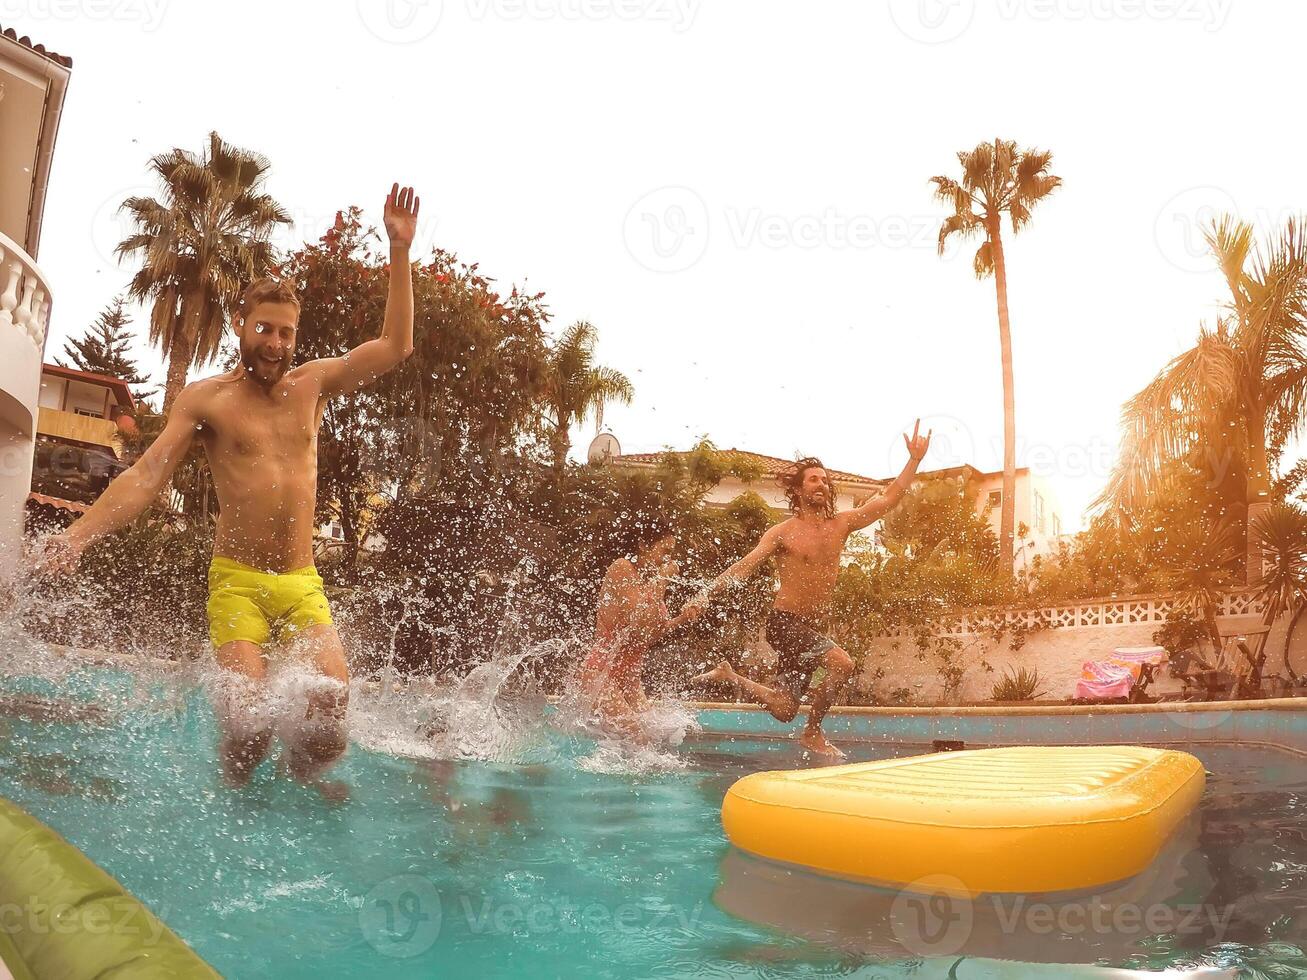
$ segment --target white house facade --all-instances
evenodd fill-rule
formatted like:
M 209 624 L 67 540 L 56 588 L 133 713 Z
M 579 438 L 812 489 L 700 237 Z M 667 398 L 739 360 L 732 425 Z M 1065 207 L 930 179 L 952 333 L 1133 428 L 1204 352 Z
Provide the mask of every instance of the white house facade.
M 55 142 L 72 62 L 0 24 L 0 577 L 12 573 L 20 552 L 24 507 L 30 484 L 40 399 L 43 356 L 53 298 L 51 287 L 37 262 L 43 213 Z

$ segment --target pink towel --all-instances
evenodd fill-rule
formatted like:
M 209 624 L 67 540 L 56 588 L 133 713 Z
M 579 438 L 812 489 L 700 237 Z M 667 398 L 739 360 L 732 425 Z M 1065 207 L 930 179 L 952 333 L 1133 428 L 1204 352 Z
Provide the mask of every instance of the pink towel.
M 1079 698 L 1105 698 L 1128 697 L 1137 678 L 1138 666 L 1121 664 L 1110 661 L 1088 661 L 1082 665 L 1082 677 L 1077 683 L 1074 697 Z
M 1075 698 L 1105 698 L 1128 697 L 1134 685 L 1138 681 L 1143 665 L 1159 666 L 1167 659 L 1165 648 L 1155 647 L 1118 647 L 1106 660 L 1085 662 L 1082 667 L 1082 677 L 1076 686 Z

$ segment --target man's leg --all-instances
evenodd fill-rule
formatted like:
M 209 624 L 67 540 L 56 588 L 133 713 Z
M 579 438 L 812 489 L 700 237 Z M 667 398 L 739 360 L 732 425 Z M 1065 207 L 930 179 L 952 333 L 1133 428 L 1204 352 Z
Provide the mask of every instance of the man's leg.
M 343 647 L 335 626 L 320 624 L 305 627 L 298 634 L 295 641 L 296 650 L 304 654 L 319 680 L 307 692 L 307 702 L 304 718 L 295 720 L 295 733 L 288 747 L 288 764 L 291 774 L 302 781 L 312 783 L 344 753 L 347 745 L 345 716 L 348 700 L 348 674 Z
M 723 660 L 712 670 L 696 676 L 693 681 L 697 683 L 720 682 L 729 684 L 750 696 L 779 720 L 785 722 L 791 721 L 797 713 L 800 703 L 793 695 L 754 681 L 735 672 L 727 660 Z
M 261 646 L 251 641 L 237 640 L 223 645 L 216 650 L 216 661 L 226 675 L 220 680 L 221 688 L 217 694 L 216 705 L 220 731 L 219 754 L 225 778 L 232 786 L 246 785 L 256 767 L 267 757 L 272 737 L 271 719 L 266 708 L 264 689 L 265 665 Z
M 855 667 L 853 659 L 840 647 L 832 647 L 823 655 L 822 662 L 826 672 L 822 684 L 814 690 L 807 721 L 799 740 L 803 747 L 815 753 L 842 757 L 843 753 L 828 741 L 820 728 L 824 717 L 851 677 Z

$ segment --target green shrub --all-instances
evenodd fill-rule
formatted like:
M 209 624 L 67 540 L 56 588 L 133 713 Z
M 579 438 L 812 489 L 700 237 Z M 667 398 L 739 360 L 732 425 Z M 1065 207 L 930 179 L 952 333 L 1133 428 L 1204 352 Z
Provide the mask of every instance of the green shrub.
M 1046 692 L 1037 690 L 1042 680 L 1037 670 L 1021 667 L 1013 671 L 1010 667 L 1004 676 L 992 686 L 992 698 L 997 701 L 1029 701 L 1041 696 Z

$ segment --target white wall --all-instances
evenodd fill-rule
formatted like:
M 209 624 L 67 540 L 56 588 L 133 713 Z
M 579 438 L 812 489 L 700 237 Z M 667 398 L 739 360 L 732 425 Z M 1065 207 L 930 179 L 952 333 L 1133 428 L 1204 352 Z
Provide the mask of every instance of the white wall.
M 64 410 L 71 413 L 75 413 L 79 410 L 93 413 L 96 417 L 107 418 L 106 400 L 109 394 L 108 389 L 102 386 L 76 380 L 70 380 L 68 384 L 68 391 Z
M 1026 667 L 1038 671 L 1047 698 L 1072 698 L 1084 661 L 1105 659 L 1117 647 L 1153 646 L 1152 635 L 1161 627 L 1166 608 L 1157 600 L 1141 599 L 1082 603 L 1049 611 L 1049 620 L 1073 623 L 1095 622 L 1099 625 L 1050 625 L 1028 633 L 1020 650 L 1012 650 L 1010 632 L 997 641 L 982 630 L 958 635 L 964 644 L 963 661 L 971 665 L 965 675 L 957 701 L 984 701 L 992 699 L 992 688 L 1006 670 Z M 882 701 L 898 688 L 911 690 L 913 703 L 940 704 L 944 686 L 939 661 L 928 654 L 924 662 L 911 638 L 884 637 L 874 644 L 854 682 L 862 692 L 874 689 Z M 1279 619 L 1267 640 L 1266 675 L 1283 673 L 1283 653 L 1288 626 L 1287 616 Z M 1297 671 L 1307 670 L 1307 615 L 1294 635 L 1291 654 Z M 1178 692 L 1182 684 L 1162 669 L 1149 690 L 1152 694 Z M 1225 611 L 1231 615 L 1247 615 L 1250 610 L 1234 605 Z M 873 679 L 878 666 L 885 674 L 880 680 Z M 988 673 L 981 664 L 982 659 L 994 669 Z
M 64 401 L 64 394 L 67 383 L 65 379 L 43 374 L 41 380 L 39 399 L 39 407 L 58 410 L 62 408 Z
M 1015 521 L 1018 528 L 1024 523 L 1029 530 L 1026 548 L 1018 553 L 1016 563 L 1018 568 L 1036 554 L 1047 554 L 1056 550 L 1057 538 L 1054 532 L 1055 526 L 1059 522 L 1063 531 L 1067 530 L 1067 521 L 1052 485 L 1041 476 L 1026 471 L 1017 473 L 1014 500 Z M 976 512 L 986 514 L 995 535 L 999 535 L 1001 523 L 1001 507 L 986 509 L 990 492 L 1002 490 L 1002 473 L 986 475 L 977 482 Z M 1035 493 L 1043 497 L 1045 522 L 1041 532 L 1036 519 Z
M 21 554 L 22 526 L 26 498 L 30 489 L 35 428 L 35 416 L 39 387 L 41 353 L 29 337 L 17 328 L 0 320 L 0 580 L 7 578 L 15 571 Z

